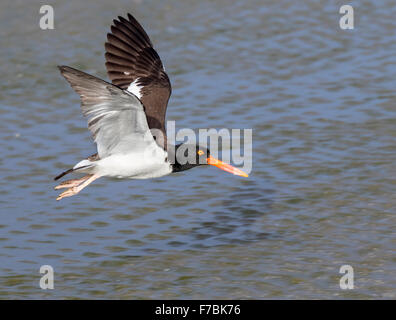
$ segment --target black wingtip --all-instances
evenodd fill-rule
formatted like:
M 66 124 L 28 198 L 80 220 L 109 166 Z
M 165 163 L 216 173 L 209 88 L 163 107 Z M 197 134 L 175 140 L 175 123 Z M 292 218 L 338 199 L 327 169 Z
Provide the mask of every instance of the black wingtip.
M 118 16 L 119 21 L 123 22 L 121 21 L 127 21 L 124 17 L 120 16 Z
M 127 13 L 127 16 L 130 22 L 132 23 L 136 23 L 137 21 L 135 17 L 130 13 Z
M 70 70 L 71 68 L 67 66 L 63 65 L 58 65 L 57 67 L 62 74 L 68 69 Z

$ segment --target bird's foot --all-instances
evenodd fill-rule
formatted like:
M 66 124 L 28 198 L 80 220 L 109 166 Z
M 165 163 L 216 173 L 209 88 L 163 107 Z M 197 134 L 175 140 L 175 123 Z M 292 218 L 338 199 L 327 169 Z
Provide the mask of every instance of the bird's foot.
M 64 198 L 73 196 L 77 194 L 83 189 L 95 180 L 99 178 L 100 176 L 96 174 L 92 174 L 94 175 L 88 175 L 80 179 L 75 179 L 66 181 L 55 187 L 55 189 L 68 188 L 68 189 L 60 194 L 56 199 L 56 200 L 60 200 Z
M 55 187 L 53 188 L 56 190 L 64 188 L 69 188 L 76 187 L 89 178 L 92 175 L 87 175 L 89 176 L 85 176 L 79 179 L 73 179 L 65 181 L 61 183 Z
M 60 200 L 67 197 L 70 197 L 77 194 L 82 190 L 77 187 L 72 187 L 68 189 L 60 194 L 59 195 L 59 196 L 55 199 L 59 201 Z

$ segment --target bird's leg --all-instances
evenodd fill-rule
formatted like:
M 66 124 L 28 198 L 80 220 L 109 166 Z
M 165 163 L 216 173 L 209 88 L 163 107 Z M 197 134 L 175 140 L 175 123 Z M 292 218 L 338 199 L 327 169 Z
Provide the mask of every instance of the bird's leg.
M 100 175 L 94 174 L 93 175 L 89 175 L 89 177 L 81 183 L 68 189 L 59 195 L 56 200 L 60 200 L 66 197 L 70 197 L 77 194 L 83 189 L 91 183 L 100 177 Z
M 89 174 L 79 179 L 75 179 L 67 180 L 61 183 L 53 189 L 55 189 L 56 190 L 64 188 L 68 188 L 75 187 L 79 185 L 88 179 L 93 175 Z

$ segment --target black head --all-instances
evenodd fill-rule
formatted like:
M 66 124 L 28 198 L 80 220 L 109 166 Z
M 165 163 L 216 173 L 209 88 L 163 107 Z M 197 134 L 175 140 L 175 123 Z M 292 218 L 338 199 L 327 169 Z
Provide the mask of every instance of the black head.
M 205 147 L 198 145 L 180 144 L 176 145 L 175 152 L 175 157 L 173 167 L 173 172 L 177 172 L 187 170 L 197 166 L 204 165 L 208 165 L 208 158 L 210 158 L 210 151 Z
M 212 165 L 217 167 L 225 171 L 238 175 L 242 176 L 247 177 L 248 175 L 242 171 L 211 156 L 208 148 L 197 145 L 180 144 L 175 146 L 175 153 L 174 164 L 172 164 L 172 172 L 178 172 L 186 170 L 202 165 Z

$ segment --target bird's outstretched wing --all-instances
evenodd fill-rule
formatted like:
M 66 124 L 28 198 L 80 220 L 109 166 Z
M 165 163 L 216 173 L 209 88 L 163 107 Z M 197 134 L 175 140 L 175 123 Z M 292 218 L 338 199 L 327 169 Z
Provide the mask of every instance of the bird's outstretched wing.
M 160 58 L 153 46 L 147 34 L 142 27 L 132 15 L 128 13 L 128 19 L 119 16 L 117 20 L 113 20 L 114 25 L 111 26 L 111 33 L 108 33 L 105 45 L 106 52 L 105 56 L 108 75 L 113 84 L 129 91 L 136 95 L 142 102 L 145 108 L 148 124 L 150 129 L 160 129 L 166 138 L 165 123 L 165 117 L 168 101 L 171 94 L 171 85 Z M 166 143 L 157 141 L 162 147 L 166 148 Z
M 140 100 L 136 96 L 109 83 L 93 76 L 67 66 L 59 66 L 61 73 L 80 96 L 82 112 L 88 119 L 88 127 L 92 134 L 98 149 L 98 156 L 101 158 L 117 153 L 121 153 L 130 152 L 139 148 L 142 150 L 149 145 L 155 143 L 149 129 L 144 108 Z

